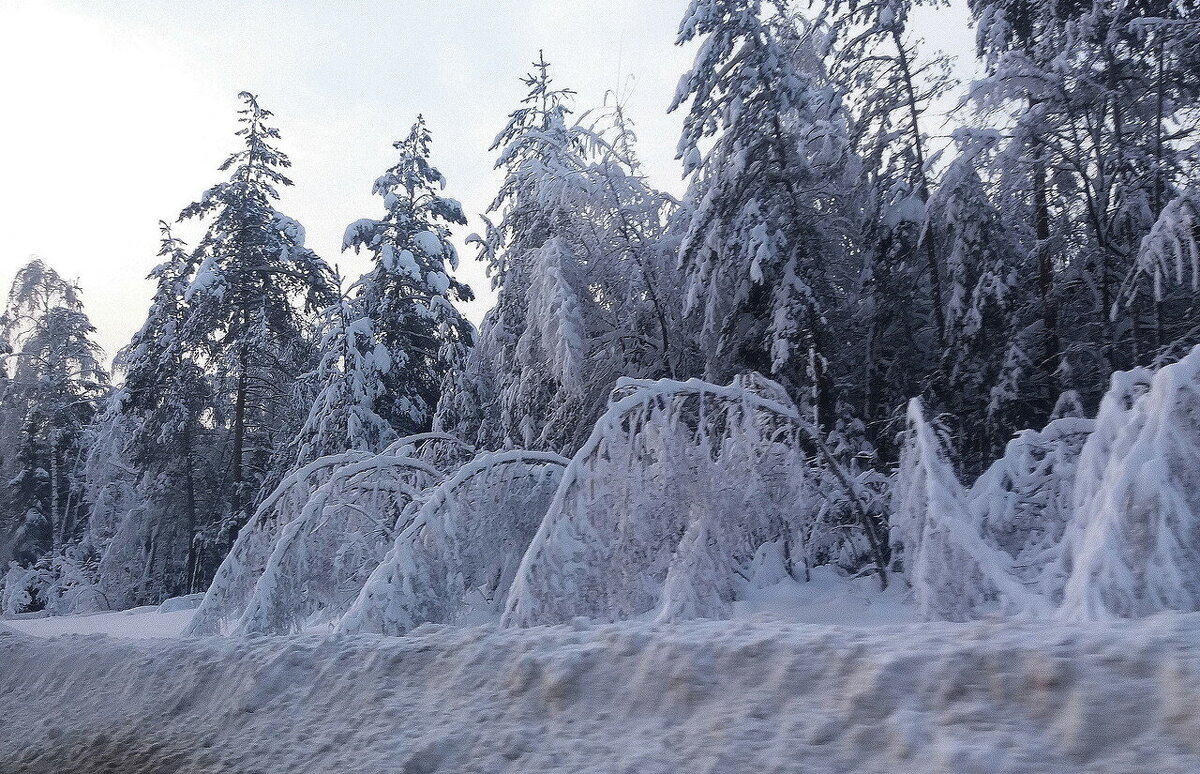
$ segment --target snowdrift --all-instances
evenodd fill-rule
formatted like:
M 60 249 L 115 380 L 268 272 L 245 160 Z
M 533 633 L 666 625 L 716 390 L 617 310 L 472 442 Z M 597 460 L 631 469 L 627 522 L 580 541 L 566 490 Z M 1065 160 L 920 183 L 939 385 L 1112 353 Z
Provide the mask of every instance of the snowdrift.
M 0 771 L 23 773 L 120 771 L 126 774 L 226 771 L 299 774 L 414 772 L 605 772 L 742 774 L 760 771 L 912 772 L 1001 774 L 1191 772 L 1200 771 L 1200 725 L 1193 701 L 1200 689 L 1200 616 L 1186 615 L 1086 628 L 1060 624 L 999 622 L 888 627 L 869 631 L 750 622 L 542 627 L 531 629 L 424 626 L 404 637 L 347 636 L 121 641 L 100 637 L 62 637 L 50 640 L 0 634 L 0 692 L 5 698 L 5 723 L 0 737 Z

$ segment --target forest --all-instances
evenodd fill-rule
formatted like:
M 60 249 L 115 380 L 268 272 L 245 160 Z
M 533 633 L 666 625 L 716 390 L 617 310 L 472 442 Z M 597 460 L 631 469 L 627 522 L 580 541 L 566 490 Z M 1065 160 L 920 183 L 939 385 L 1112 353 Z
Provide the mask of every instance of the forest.
M 680 199 L 653 188 L 639 165 L 634 121 L 618 103 L 584 107 L 540 54 L 492 147 L 501 182 L 468 257 L 452 241 L 468 220 L 420 115 L 372 186 L 378 207 L 346 227 L 343 249 L 370 259 L 364 274 L 347 278 L 306 245 L 304 225 L 280 211 L 292 167 L 267 95 L 240 94 L 239 129 L 213 185 L 177 214 L 164 212 L 158 256 L 145 256 L 155 288 L 143 325 L 111 362 L 96 344 L 80 287 L 38 258 L 18 270 L 0 321 L 0 611 L 7 615 L 125 610 L 203 592 L 190 634 L 409 632 L 424 623 L 531 626 L 589 621 L 722 619 L 752 589 L 823 570 L 909 593 L 923 618 L 960 622 L 1005 613 L 1089 619 L 1200 611 L 1200 10 L 1193 0 L 970 0 L 981 76 L 959 89 L 947 60 L 920 46 L 908 0 L 692 0 L 677 36 L 698 53 L 668 109 L 684 117 L 677 157 L 688 188 Z M 477 328 L 459 310 L 473 291 L 455 276 L 461 260 L 485 261 L 497 301 Z M 949 128 L 932 107 L 956 90 L 965 95 Z

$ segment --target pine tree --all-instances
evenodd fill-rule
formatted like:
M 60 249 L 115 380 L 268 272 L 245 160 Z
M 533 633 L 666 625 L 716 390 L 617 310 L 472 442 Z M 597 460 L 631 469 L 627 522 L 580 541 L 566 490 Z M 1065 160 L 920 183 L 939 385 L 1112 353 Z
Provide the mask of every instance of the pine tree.
M 957 419 L 956 446 L 965 471 L 979 473 L 984 462 L 993 458 L 1002 450 L 1014 424 L 1024 417 L 1012 404 L 1027 397 L 1026 385 L 1018 383 L 1012 391 L 1003 388 L 1002 362 L 1015 326 L 1013 305 L 1017 301 L 1019 276 L 1026 268 L 976 169 L 979 153 L 964 151 L 949 165 L 929 203 L 928 239 L 936 241 L 946 262 L 947 292 L 945 313 L 946 341 L 939 376 L 944 386 L 944 405 Z
M 321 457 L 351 450 L 378 452 L 398 438 L 397 432 L 377 411 L 377 406 L 387 393 L 385 378 L 394 365 L 387 348 L 379 343 L 373 319 L 359 315 L 360 307 L 345 297 L 323 312 L 319 339 L 320 363 L 309 376 L 317 384 L 317 393 L 296 442 L 299 447 L 295 467 L 299 469 Z

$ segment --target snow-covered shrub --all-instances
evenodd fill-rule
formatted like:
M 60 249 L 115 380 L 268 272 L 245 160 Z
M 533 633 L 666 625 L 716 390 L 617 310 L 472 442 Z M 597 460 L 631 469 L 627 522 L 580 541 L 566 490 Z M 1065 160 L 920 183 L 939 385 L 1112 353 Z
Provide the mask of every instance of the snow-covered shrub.
M 1095 431 L 1084 448 L 1076 490 L 1077 527 L 1074 544 L 1072 573 L 1067 583 L 1063 609 L 1068 616 L 1084 618 L 1139 617 L 1165 610 L 1200 611 L 1200 346 L 1179 362 L 1155 371 L 1145 393 L 1145 371 L 1113 375 L 1113 388 L 1103 402 Z
M 470 447 L 443 433 L 426 433 L 399 439 L 378 455 L 357 451 L 323 457 L 289 474 L 263 502 L 238 536 L 187 631 L 191 636 L 242 631 L 290 631 L 315 622 L 314 615 L 326 624 L 335 621 L 343 613 L 398 532 L 411 520 L 414 501 L 472 454 Z
M 1083 446 L 1095 427 L 1093 420 L 1070 416 L 1053 420 L 1042 431 L 1024 430 L 1010 441 L 1003 456 L 989 467 L 972 487 L 968 495 L 970 506 L 979 518 L 983 536 L 989 545 L 999 548 L 1011 557 L 1016 574 L 1023 582 L 1038 586 L 1042 594 L 1056 603 L 1060 601 L 1065 580 L 1062 551 L 1065 536 L 1074 516 L 1073 496 L 1076 471 Z
M 96 556 L 83 545 L 73 544 L 59 553 L 46 555 L 30 566 L 23 566 L 15 562 L 11 563 L 0 587 L 0 614 L 11 615 L 27 612 L 45 611 L 55 615 L 91 612 L 112 609 L 95 583 Z
M 0 614 L 10 616 L 39 609 L 45 605 L 37 598 L 38 578 L 38 572 L 32 567 L 21 566 L 15 562 L 11 562 L 3 580 L 3 594 L 0 598 Z
M 370 458 L 366 452 L 350 452 L 320 458 L 288 475 L 260 505 L 251 519 L 241 530 L 230 552 L 222 562 L 211 585 L 187 630 L 192 635 L 226 634 L 244 612 L 256 584 L 264 571 L 276 540 L 281 530 L 302 512 L 304 506 L 338 467 Z
M 384 453 L 334 469 L 329 479 L 314 492 L 296 518 L 283 527 L 234 631 L 238 633 L 288 633 L 335 622 L 344 614 L 401 529 L 407 526 L 412 503 L 444 476 L 442 471 L 418 458 Z
M 890 537 L 894 556 L 899 557 L 922 615 L 929 619 L 966 620 L 991 610 L 1016 611 L 1043 609 L 1043 601 L 1019 582 L 1011 556 L 984 541 L 980 521 L 954 472 L 941 443 L 924 417 L 920 401 L 915 398 L 908 407 L 909 431 L 893 489 Z
M 755 377 L 723 387 L 701 382 L 621 380 L 607 411 L 565 471 L 561 485 L 513 583 L 504 618 L 506 624 L 522 626 L 558 623 L 580 616 L 611 621 L 632 618 L 656 611 L 662 619 L 720 617 L 732 599 L 734 574 L 752 561 L 760 545 L 781 538 L 800 547 L 812 511 L 813 470 L 801 450 L 808 428 L 777 384 Z
M 462 467 L 430 493 L 414 520 L 399 536 L 383 562 L 375 569 L 353 606 L 339 624 L 339 631 L 402 634 L 423 622 L 454 623 L 473 618 L 494 617 L 500 610 L 519 564 L 534 535 L 559 484 L 567 460 L 555 454 L 516 450 L 482 454 Z

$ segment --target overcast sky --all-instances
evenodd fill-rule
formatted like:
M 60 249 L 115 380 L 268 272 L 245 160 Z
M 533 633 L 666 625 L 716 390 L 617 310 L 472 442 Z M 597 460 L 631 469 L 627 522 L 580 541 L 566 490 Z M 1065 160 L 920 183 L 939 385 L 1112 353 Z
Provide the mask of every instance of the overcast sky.
M 235 147 L 236 93 L 250 89 L 275 113 L 296 185 L 285 191 L 278 208 L 306 225 L 309 246 L 353 277 L 364 263 L 338 251 L 345 226 L 356 219 L 382 214 L 370 184 L 395 159 L 391 143 L 405 134 L 417 113 L 424 113 L 434 133 L 434 162 L 448 178 L 446 194 L 462 201 L 473 222 L 455 236 L 459 242 L 474 230 L 496 187 L 489 145 L 525 92 L 519 78 L 543 48 L 559 84 L 577 90 L 580 110 L 602 103 L 607 92 L 617 92 L 637 127 L 640 154 L 653 184 L 678 194 L 682 188 L 674 155 L 681 117 L 664 112 L 694 53 L 672 45 L 685 0 L 14 0 L 0 0 L 0 82 L 5 116 L 0 122 L 0 284 L 6 290 L 16 269 L 35 254 L 82 285 L 88 313 L 109 356 L 125 343 L 144 319 L 152 286 L 143 278 L 156 262 L 159 219 L 173 220 L 181 209 L 223 176 L 216 168 Z M 923 12 L 921 33 L 936 48 L 969 58 L 972 45 L 960 7 Z M 464 249 L 461 277 L 472 285 L 480 299 L 466 311 L 477 323 L 491 303 L 490 287 L 472 252 Z

